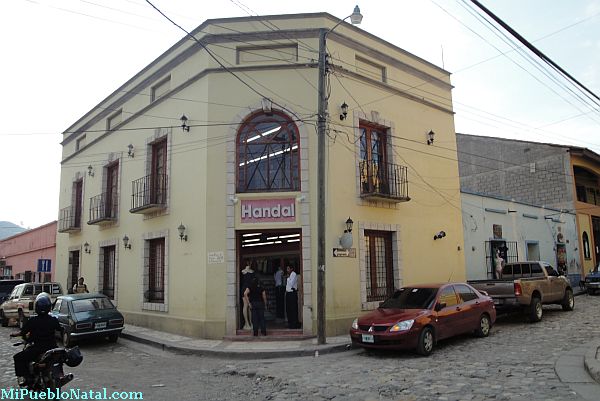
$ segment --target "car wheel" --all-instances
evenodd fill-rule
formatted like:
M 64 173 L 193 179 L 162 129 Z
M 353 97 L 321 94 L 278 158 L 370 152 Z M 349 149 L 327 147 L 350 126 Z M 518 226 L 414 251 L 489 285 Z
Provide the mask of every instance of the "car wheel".
M 118 342 L 117 341 L 119 337 L 119 334 L 110 334 L 108 337 L 108 341 L 112 343 Z
M 0 316 L 1 326 L 3 327 L 7 327 L 8 325 L 9 320 L 5 316 L 3 311 L 1 309 L 0 311 Z
M 542 320 L 543 312 L 542 304 L 540 298 L 536 297 L 532 298 L 531 303 L 529 309 L 529 318 L 530 322 L 538 322 Z
M 62 335 L 62 342 L 64 347 L 66 348 L 70 347 L 73 343 L 70 333 L 69 333 L 65 330 L 63 330 Z
M 420 332 L 417 348 L 417 353 L 424 356 L 428 356 L 432 353 L 434 345 L 434 338 L 433 331 L 430 327 L 426 327 Z
M 562 309 L 565 311 L 572 311 L 574 308 L 574 296 L 572 290 L 568 289 L 565 292 L 562 303 Z
M 17 321 L 19 329 L 22 329 L 24 326 L 27 320 L 22 310 L 19 310 L 18 313 L 18 321 Z
M 479 320 L 479 326 L 476 330 L 476 335 L 479 337 L 486 337 L 489 335 L 491 327 L 491 322 L 489 316 L 486 314 L 482 314 Z

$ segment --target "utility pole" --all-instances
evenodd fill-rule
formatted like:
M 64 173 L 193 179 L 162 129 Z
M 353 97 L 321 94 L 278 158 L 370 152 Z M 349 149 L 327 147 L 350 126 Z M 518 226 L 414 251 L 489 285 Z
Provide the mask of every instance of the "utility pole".
M 318 86 L 318 110 L 317 125 L 318 147 L 318 161 L 317 165 L 318 171 L 318 201 L 317 205 L 318 213 L 318 237 L 317 244 L 318 248 L 317 257 L 317 336 L 318 344 L 326 344 L 326 271 L 325 267 L 326 259 L 326 221 L 325 217 L 326 199 L 326 126 L 328 99 L 325 87 L 327 76 L 327 58 L 326 41 L 327 35 L 331 32 L 345 20 L 350 18 L 353 25 L 360 24 L 363 18 L 357 5 L 352 14 L 341 20 L 332 28 L 328 30 L 322 28 L 319 33 Z
M 319 40 L 319 51 L 318 68 L 319 72 L 318 83 L 318 115 L 317 124 L 318 146 L 318 201 L 317 205 L 318 213 L 318 256 L 317 261 L 318 265 L 317 278 L 317 334 L 318 344 L 326 344 L 326 338 L 325 327 L 326 323 L 326 314 L 325 307 L 326 301 L 325 246 L 325 235 L 326 231 L 325 224 L 325 211 L 326 203 L 325 199 L 326 183 L 326 178 L 325 147 L 327 102 L 328 102 L 325 88 L 327 69 L 326 62 L 326 36 L 328 31 L 324 29 L 320 29 Z

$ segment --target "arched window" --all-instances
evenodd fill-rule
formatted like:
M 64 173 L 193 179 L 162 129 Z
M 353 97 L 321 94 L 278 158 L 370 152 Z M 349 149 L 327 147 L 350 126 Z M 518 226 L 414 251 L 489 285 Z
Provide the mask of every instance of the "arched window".
M 585 259 L 591 259 L 590 249 L 590 245 L 588 236 L 587 232 L 584 231 L 582 235 L 583 248 L 584 256 Z
M 261 111 L 250 116 L 242 125 L 237 137 L 237 192 L 288 191 L 300 191 L 300 178 L 299 170 L 300 162 L 298 129 L 292 120 L 283 113 L 274 111 L 269 115 Z

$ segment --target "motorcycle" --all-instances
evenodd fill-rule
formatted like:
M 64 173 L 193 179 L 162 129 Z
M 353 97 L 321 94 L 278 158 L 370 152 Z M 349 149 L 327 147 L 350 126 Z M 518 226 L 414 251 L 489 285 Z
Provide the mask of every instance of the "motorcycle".
M 83 359 L 83 357 L 78 347 L 69 348 L 59 347 L 48 350 L 41 354 L 33 361 L 29 362 L 29 375 L 25 378 L 25 382 L 19 385 L 25 387 L 30 392 L 42 392 L 60 390 L 62 386 L 70 382 L 74 377 L 72 373 L 65 374 L 63 368 L 63 363 L 70 367 L 75 367 L 79 365 Z M 12 345 L 19 346 L 23 345 L 24 350 L 32 346 L 32 343 L 25 339 Z

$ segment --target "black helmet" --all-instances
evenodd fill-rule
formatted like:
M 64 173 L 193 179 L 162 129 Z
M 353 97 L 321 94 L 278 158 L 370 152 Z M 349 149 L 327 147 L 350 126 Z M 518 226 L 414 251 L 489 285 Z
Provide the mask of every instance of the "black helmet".
M 66 358 L 65 363 L 70 367 L 75 367 L 79 365 L 82 361 L 83 357 L 77 345 L 75 347 L 68 349 L 66 349 Z
M 36 297 L 35 302 L 35 312 L 39 315 L 45 315 L 49 313 L 51 309 L 52 303 L 49 294 L 42 292 Z

